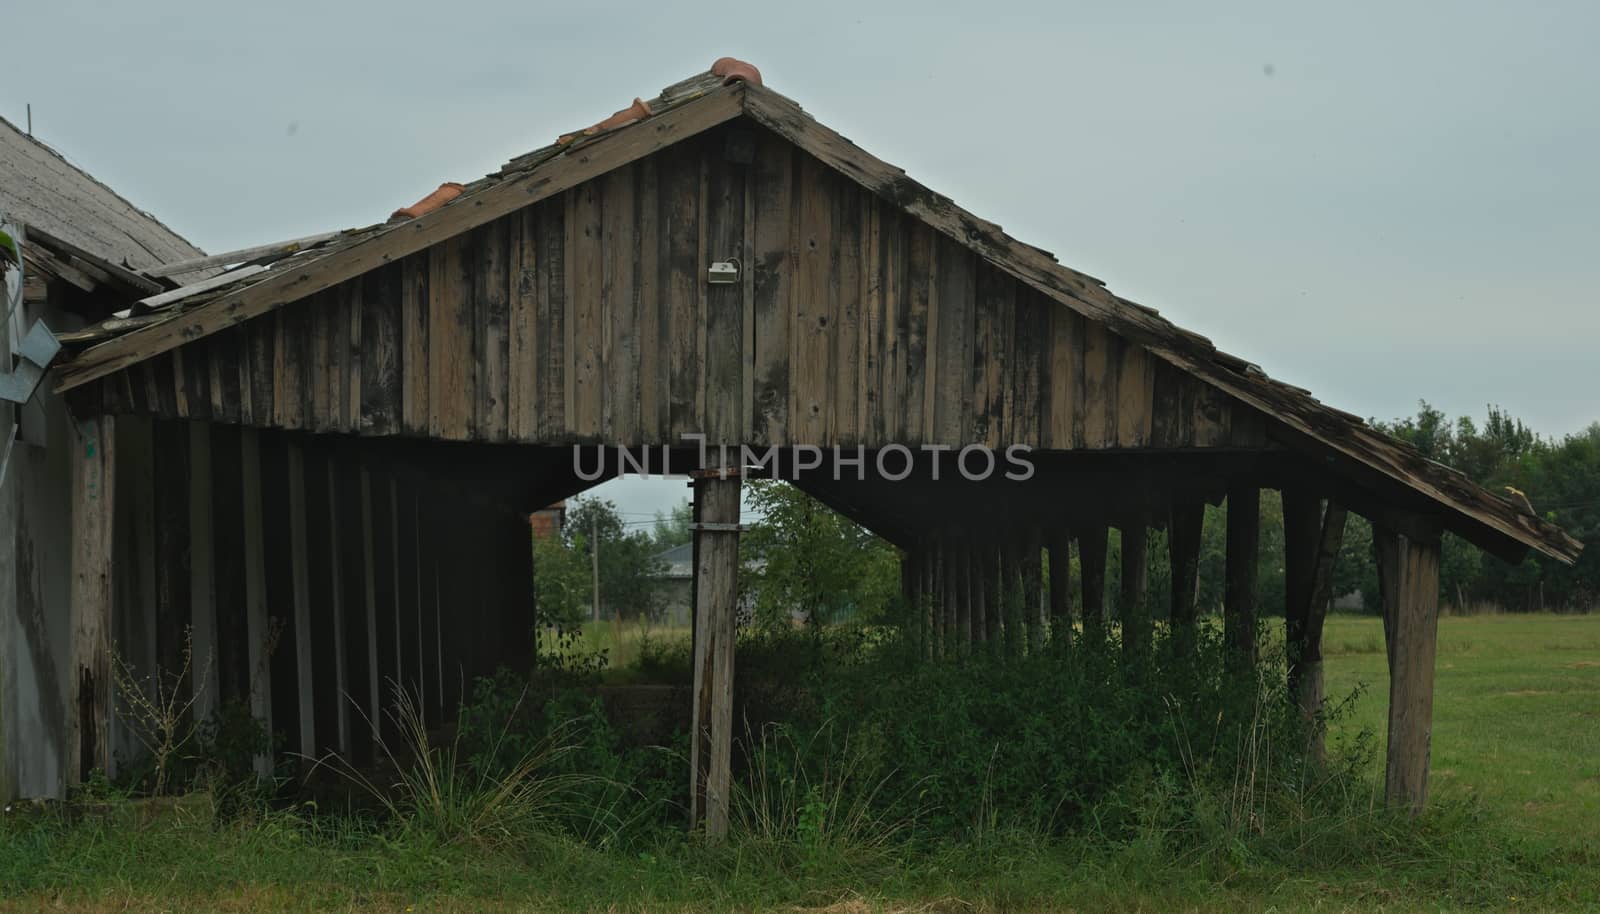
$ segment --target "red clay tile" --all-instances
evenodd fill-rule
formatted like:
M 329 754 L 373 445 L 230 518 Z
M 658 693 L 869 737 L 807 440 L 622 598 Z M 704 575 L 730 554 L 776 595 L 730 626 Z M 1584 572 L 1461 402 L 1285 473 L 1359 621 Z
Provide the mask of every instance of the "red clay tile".
M 409 219 L 418 217 L 435 210 L 461 195 L 464 189 L 462 184 L 454 182 L 445 182 L 437 189 L 414 204 L 397 210 L 392 214 L 391 219 Z
M 628 108 L 618 111 L 609 117 L 585 129 L 578 134 L 566 134 L 558 138 L 557 144 L 566 144 L 578 136 L 590 136 L 636 122 L 652 115 L 652 111 L 648 104 L 637 96 Z
M 722 77 L 724 84 L 730 84 L 737 81 L 747 81 L 758 85 L 762 84 L 761 74 L 755 66 L 747 62 L 730 57 L 722 57 L 713 63 L 711 71 L 714 75 Z

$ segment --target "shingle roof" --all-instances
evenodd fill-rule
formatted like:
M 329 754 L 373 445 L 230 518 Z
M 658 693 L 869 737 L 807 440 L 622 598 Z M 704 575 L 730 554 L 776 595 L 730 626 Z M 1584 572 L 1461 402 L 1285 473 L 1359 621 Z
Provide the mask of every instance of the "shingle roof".
M 0 117 L 0 211 L 10 221 L 38 228 L 110 262 L 140 270 L 170 261 L 198 257 L 204 252 L 44 144 Z

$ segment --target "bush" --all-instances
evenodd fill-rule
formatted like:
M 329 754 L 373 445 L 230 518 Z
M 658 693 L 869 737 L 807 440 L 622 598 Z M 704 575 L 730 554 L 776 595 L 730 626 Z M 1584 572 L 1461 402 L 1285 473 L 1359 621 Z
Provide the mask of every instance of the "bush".
M 1306 763 L 1307 732 L 1288 697 L 1282 660 L 1263 662 L 1260 678 L 1240 679 L 1226 675 L 1220 633 L 1207 628 L 1190 656 L 1178 659 L 1163 638 L 1147 656 L 1127 658 L 1115 643 L 1046 651 L 1021 659 L 966 658 L 929 664 L 883 633 L 834 630 L 824 637 L 807 634 L 769 635 L 741 642 L 738 664 L 743 713 L 752 726 L 788 728 L 788 739 L 813 751 L 796 766 L 815 776 L 839 759 L 831 755 L 848 744 L 858 779 L 884 782 L 872 802 L 893 821 L 916 821 L 918 833 L 932 838 L 973 837 L 1004 827 L 1057 836 L 1093 830 L 1120 840 L 1137 833 L 1144 810 L 1128 800 L 1166 783 L 1188 798 L 1221 792 L 1233 822 L 1246 822 L 1279 791 L 1301 794 L 1327 776 Z M 826 729 L 839 732 L 836 739 L 808 738 Z

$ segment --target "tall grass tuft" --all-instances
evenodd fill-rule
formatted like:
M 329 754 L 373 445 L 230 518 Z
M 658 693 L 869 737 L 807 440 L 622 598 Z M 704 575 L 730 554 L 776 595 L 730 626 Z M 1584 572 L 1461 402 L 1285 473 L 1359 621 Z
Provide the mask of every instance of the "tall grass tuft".
M 830 721 L 802 739 L 791 726 L 776 724 L 763 725 L 758 735 L 745 725 L 745 776 L 734 781 L 730 815 L 735 838 L 771 849 L 805 870 L 879 862 L 912 836 L 917 824 L 915 797 L 889 796 L 888 792 L 914 793 L 916 785 L 895 787 L 897 771 L 880 771 L 858 739 L 848 733 L 840 738 Z
M 558 758 L 572 750 L 566 727 L 557 727 L 505 766 L 494 768 L 468 765 L 461 750 L 459 734 L 446 745 L 434 744 L 419 706 L 406 690 L 396 688 L 395 706 L 389 713 L 398 734 L 398 747 L 381 738 L 377 743 L 394 773 L 394 781 L 385 786 L 338 755 L 321 760 L 374 799 L 388 817 L 408 835 L 447 844 L 468 843 L 498 848 L 518 847 L 564 835 L 604 846 L 615 833 L 614 812 L 585 802 L 586 791 L 600 779 L 590 775 L 552 771 Z M 512 722 L 509 718 L 495 735 L 495 750 L 509 735 Z M 512 718 L 520 708 L 521 700 L 512 708 Z

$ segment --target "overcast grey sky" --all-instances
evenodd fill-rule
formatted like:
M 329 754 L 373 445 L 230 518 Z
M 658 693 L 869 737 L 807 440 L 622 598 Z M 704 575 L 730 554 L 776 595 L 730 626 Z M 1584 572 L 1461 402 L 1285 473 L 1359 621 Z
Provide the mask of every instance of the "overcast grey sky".
M 8 81 L 0 91 L 0 114 L 20 124 L 31 101 L 36 135 L 204 248 L 217 250 L 378 221 L 448 179 L 468 180 L 730 54 L 757 63 L 769 84 L 857 143 L 1023 239 L 1344 410 L 1385 419 L 1412 412 L 1421 397 L 1456 415 L 1499 403 L 1546 435 L 1570 433 L 1600 418 L 1600 109 L 1600 3 L 1492 3 L 873 3 L 697 4 L 381 3 L 91 3 L 56 0 L 7 10 Z M 681 482 L 622 497 L 640 511 L 682 497 Z

